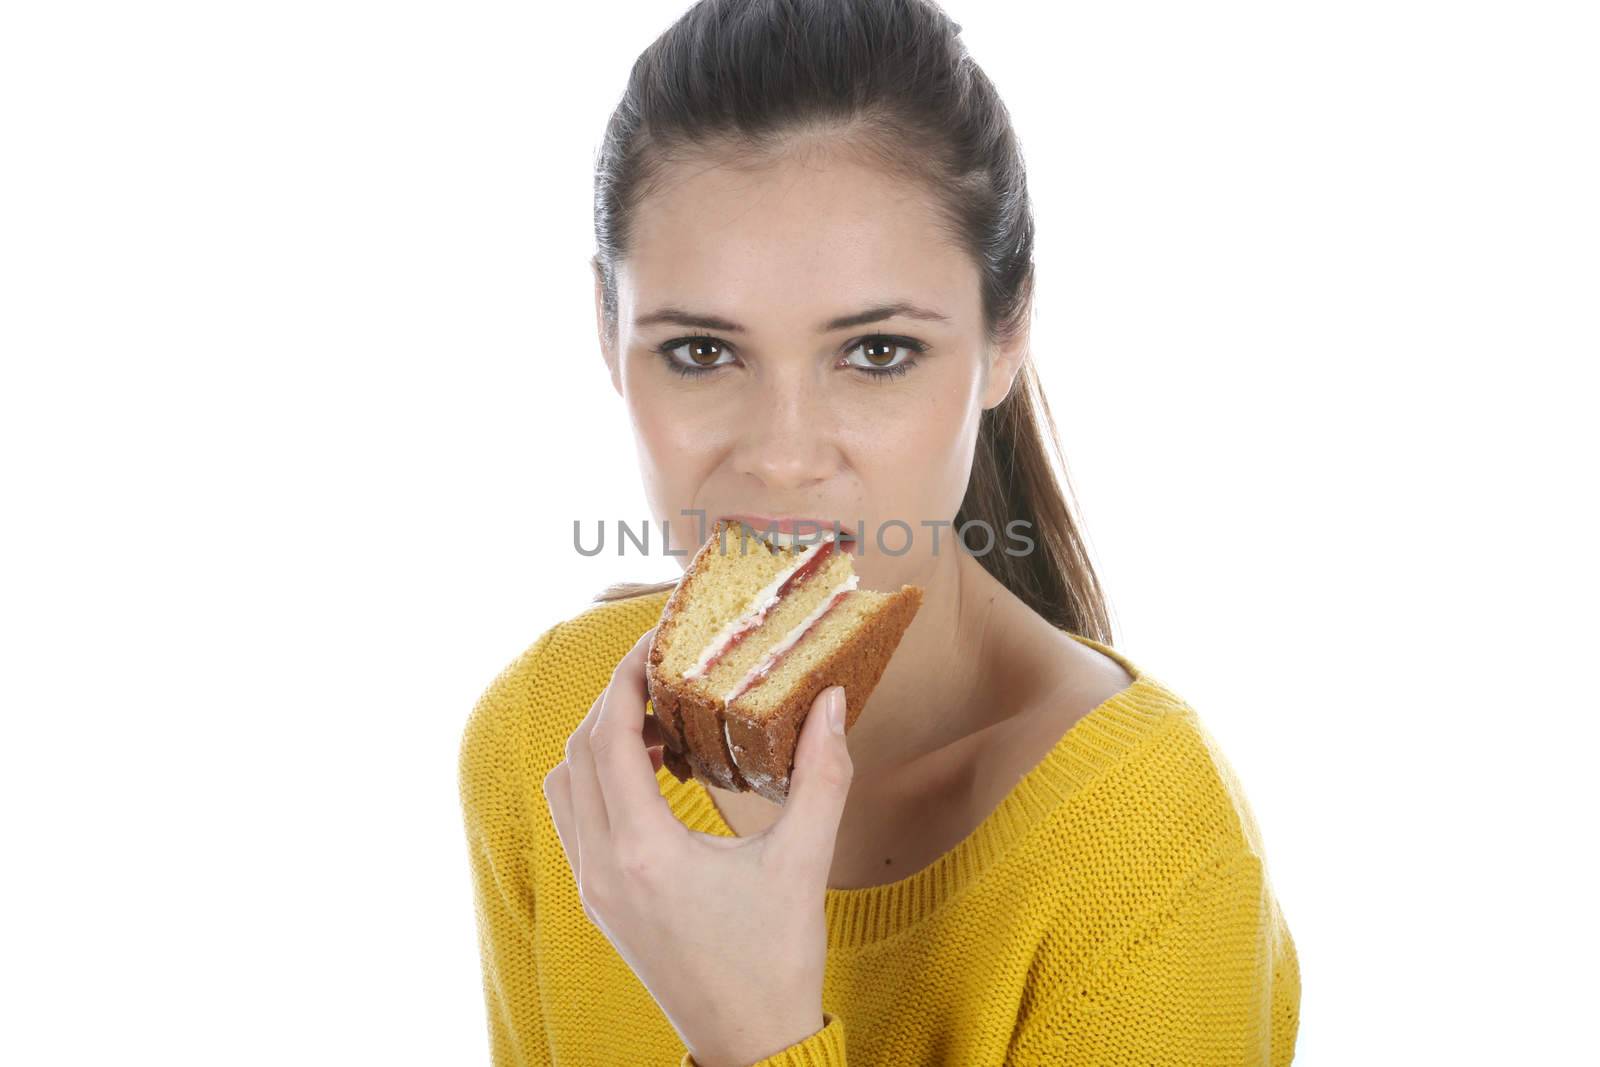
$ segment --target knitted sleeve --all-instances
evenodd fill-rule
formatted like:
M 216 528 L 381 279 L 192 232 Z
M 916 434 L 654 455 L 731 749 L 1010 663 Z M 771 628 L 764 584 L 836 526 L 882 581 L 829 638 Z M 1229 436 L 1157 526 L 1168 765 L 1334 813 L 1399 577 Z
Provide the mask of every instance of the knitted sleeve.
M 824 1011 L 824 1026 L 814 1034 L 759 1061 L 749 1067 L 846 1067 L 844 1025 L 841 1017 Z M 686 1052 L 679 1067 L 701 1067 L 692 1055 Z
M 469 854 L 492 1063 L 496 1067 L 523 1067 L 551 1064 L 539 1007 L 533 939 L 534 891 L 528 859 L 532 846 L 518 764 L 520 746 L 512 726 L 518 720 L 515 696 L 506 691 L 504 676 L 481 697 L 464 730 L 460 753 L 459 786 Z M 552 637 L 552 629 L 525 656 L 535 658 Z
M 1007 1064 L 1098 1065 L 1168 1064 L 1279 1067 L 1292 1061 L 1298 1020 L 1299 976 L 1294 946 L 1266 883 L 1259 855 L 1243 847 L 1199 871 L 1165 906 L 1155 909 L 1085 970 L 1042 993 L 1019 1024 Z

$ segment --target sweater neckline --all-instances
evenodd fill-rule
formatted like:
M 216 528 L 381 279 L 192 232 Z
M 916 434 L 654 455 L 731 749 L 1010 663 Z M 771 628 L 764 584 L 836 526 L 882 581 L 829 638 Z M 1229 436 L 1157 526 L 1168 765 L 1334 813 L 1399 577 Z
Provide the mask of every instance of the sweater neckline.
M 1133 682 L 1078 719 L 968 835 L 924 868 L 896 881 L 862 888 L 826 888 L 825 899 L 829 951 L 847 951 L 880 942 L 932 916 L 955 901 L 1072 794 L 1081 789 L 1135 749 L 1174 708 L 1168 691 L 1117 650 L 1090 638 L 1068 632 L 1073 639 L 1110 657 L 1127 671 Z M 738 837 L 725 820 L 706 787 L 696 777 L 681 783 L 664 767 L 657 773 L 670 807 L 689 829 L 721 837 Z

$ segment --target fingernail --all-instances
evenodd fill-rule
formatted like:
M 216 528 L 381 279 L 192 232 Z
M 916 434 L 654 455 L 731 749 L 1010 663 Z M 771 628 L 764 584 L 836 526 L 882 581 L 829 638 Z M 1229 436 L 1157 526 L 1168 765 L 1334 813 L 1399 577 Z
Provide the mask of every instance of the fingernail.
M 846 712 L 846 704 L 843 687 L 834 686 L 830 691 L 826 711 L 829 728 L 836 734 L 844 734 Z

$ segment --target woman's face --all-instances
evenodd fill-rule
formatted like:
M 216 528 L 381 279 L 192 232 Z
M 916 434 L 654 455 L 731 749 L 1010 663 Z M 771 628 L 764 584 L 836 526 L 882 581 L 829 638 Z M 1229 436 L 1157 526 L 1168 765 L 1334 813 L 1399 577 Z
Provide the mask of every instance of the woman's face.
M 928 576 L 956 553 L 949 525 L 935 534 L 924 522 L 952 522 L 968 485 L 980 412 L 1001 402 L 1012 382 L 1026 337 L 992 351 L 985 347 L 978 269 L 961 249 L 941 235 L 932 200 L 922 186 L 834 153 L 813 153 L 753 169 L 708 162 L 670 165 L 661 184 L 638 208 L 628 256 L 618 268 L 618 337 L 605 359 L 630 413 L 653 519 L 669 523 L 672 550 L 693 553 L 705 523 L 730 514 L 818 518 L 865 535 L 854 565 L 867 586 L 886 587 Z

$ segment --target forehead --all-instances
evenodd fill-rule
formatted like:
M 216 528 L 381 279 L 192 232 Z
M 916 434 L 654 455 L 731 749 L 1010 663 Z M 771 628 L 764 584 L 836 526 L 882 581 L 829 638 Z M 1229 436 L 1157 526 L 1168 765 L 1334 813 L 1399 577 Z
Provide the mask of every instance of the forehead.
M 838 153 L 795 154 L 757 165 L 730 161 L 726 157 L 682 158 L 664 165 L 658 180 L 636 209 L 627 257 L 618 273 L 624 312 L 672 303 L 709 311 L 759 307 L 769 323 L 786 314 L 807 324 L 882 299 L 907 299 L 931 305 L 953 318 L 976 315 L 980 304 L 976 266 L 947 233 L 936 202 L 925 184 L 888 169 Z

